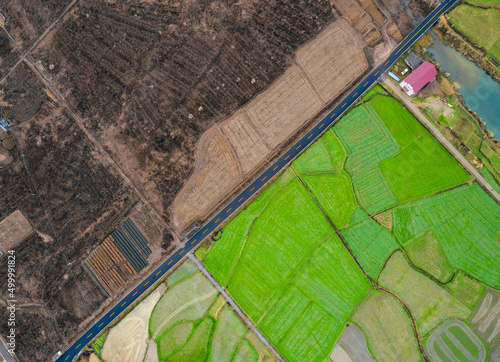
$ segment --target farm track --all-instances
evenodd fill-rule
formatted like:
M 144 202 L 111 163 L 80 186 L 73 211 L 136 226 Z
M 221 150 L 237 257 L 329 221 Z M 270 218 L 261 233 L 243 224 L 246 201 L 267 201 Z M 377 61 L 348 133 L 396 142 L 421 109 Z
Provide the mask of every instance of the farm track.
M 58 98 L 59 104 L 65 108 L 70 116 L 87 137 L 94 145 L 108 163 L 112 165 L 127 185 L 131 186 L 137 195 L 144 204 L 145 207 L 149 206 L 154 214 L 163 225 L 165 227 L 179 238 L 172 227 L 167 223 L 152 203 L 150 203 L 141 190 L 132 181 L 99 142 L 85 126 L 83 121 L 77 114 L 60 93 L 49 81 L 45 79 L 33 63 L 31 59 L 23 58 L 26 63 L 38 77 L 41 82 Z
M 22 53 L 18 60 L 4 76 L 0 81 L 0 84 L 3 84 L 4 82 L 9 76 L 16 68 L 29 54 L 32 51 L 39 45 L 52 30 L 63 17 L 69 12 L 78 1 L 79 0 L 73 0 L 61 13 L 47 28 L 28 48 L 27 50 Z
M 433 135 L 453 156 L 457 161 L 473 175 L 476 179 L 496 200 L 496 202 L 500 204 L 500 195 L 477 170 L 475 167 L 470 164 L 467 160 L 446 138 L 422 113 L 402 92 L 399 88 L 390 81 L 386 79 L 384 82 L 398 97 L 398 98 L 416 117 Z

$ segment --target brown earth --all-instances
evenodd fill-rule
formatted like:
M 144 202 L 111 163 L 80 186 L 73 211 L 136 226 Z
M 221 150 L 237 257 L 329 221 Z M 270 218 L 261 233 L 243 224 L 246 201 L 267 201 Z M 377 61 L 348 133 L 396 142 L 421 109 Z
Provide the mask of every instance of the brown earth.
M 0 11 L 5 17 L 5 28 L 0 29 L 1 112 L 13 122 L 19 148 L 12 149 L 13 162 L 0 170 L 0 219 L 19 208 L 32 223 L 38 233 L 18 246 L 18 300 L 38 308 L 20 308 L 18 343 L 20 360 L 45 360 L 61 349 L 109 303 L 81 266 L 81 262 L 120 224 L 140 198 L 160 224 L 161 245 L 152 251 L 159 260 L 175 239 L 165 227 L 165 223 L 180 216 L 172 213 L 172 203 L 181 189 L 195 183 L 188 176 L 199 174 L 202 165 L 218 168 L 237 180 L 223 182 L 235 187 L 273 152 L 284 139 L 280 133 L 284 122 L 290 122 L 284 130 L 291 136 L 341 90 L 322 81 L 323 67 L 331 67 L 346 87 L 350 80 L 335 68 L 347 63 L 339 54 L 350 51 L 365 60 L 359 50 L 350 49 L 348 40 L 339 48 L 325 50 L 330 56 L 319 59 L 333 62 L 309 68 L 307 54 L 294 60 L 296 50 L 343 15 L 350 24 L 346 29 L 356 29 L 356 44 L 370 44 L 363 49 L 369 62 L 373 61 L 373 47 L 392 37 L 398 37 L 393 18 L 405 11 L 404 7 L 388 10 L 382 3 L 363 0 L 358 3 L 344 0 L 243 0 L 238 2 L 182 1 L 168 3 L 156 1 L 74 1 L 76 5 L 64 16 L 59 15 L 71 2 L 59 0 L 0 0 Z M 288 78 L 290 89 L 279 90 L 279 85 L 273 85 L 273 101 L 283 109 L 269 110 L 268 103 L 272 100 L 257 96 L 278 79 Z M 306 104 L 294 105 L 292 91 L 300 86 L 309 94 Z M 217 157 L 201 159 L 201 149 L 211 148 Z M 213 180 L 213 193 L 227 193 Z M 293 105 L 303 112 L 301 120 L 288 106 Z M 44 70 L 44 80 L 34 66 L 39 61 Z M 207 217 L 201 215 L 182 216 L 184 221 Z M 27 60 L 18 62 L 19 56 L 29 50 Z M 247 112 L 235 111 L 250 101 Z M 193 187 L 192 200 L 201 196 Z M 416 0 L 413 8 L 418 9 L 423 0 Z M 50 28 L 40 44 L 39 37 Z M 5 334 L 5 325 L 1 324 L 0 333 Z
M 21 210 L 34 227 L 46 236 L 45 241 L 36 234 L 16 247 L 16 297 L 21 307 L 17 315 L 17 341 L 18 355 L 21 361 L 32 361 L 45 360 L 66 344 L 82 327 L 81 322 L 99 309 L 105 298 L 95 283 L 81 267 L 81 263 L 91 250 L 109 234 L 138 200 L 115 171 L 102 165 L 99 156 L 75 122 L 60 108 L 43 99 L 43 90 L 38 89 L 42 95 L 38 98 L 36 78 L 28 82 L 17 78 L 31 75 L 27 67 L 22 66 L 8 78 L 5 88 L 6 99 L 27 103 L 24 110 L 17 104 L 9 109 L 12 113 L 20 116 L 13 130 L 18 143 L 11 153 L 15 159 L 11 164 L 0 170 L 0 218 L 4 218 L 17 209 Z M 1 298 L 5 301 L 7 288 L 5 277 L 0 282 Z M 6 270 L 7 257 L 0 259 L 0 270 Z M 0 333 L 6 334 L 7 323 L 0 323 Z M 22 309 L 23 304 L 36 304 L 38 308 Z M 31 96 L 33 103 L 17 100 Z

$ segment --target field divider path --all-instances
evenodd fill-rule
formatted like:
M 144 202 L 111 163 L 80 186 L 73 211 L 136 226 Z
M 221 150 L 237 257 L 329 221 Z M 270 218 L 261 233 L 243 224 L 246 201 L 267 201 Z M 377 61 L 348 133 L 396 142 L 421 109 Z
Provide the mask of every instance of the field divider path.
M 212 276 L 210 273 L 198 259 L 191 253 L 189 253 L 187 258 L 191 259 L 207 278 L 214 286 L 217 290 L 229 303 L 234 309 L 234 310 L 245 323 L 250 330 L 253 330 L 261 342 L 267 347 L 273 351 L 280 361 L 284 362 L 285 361 L 277 350 L 263 335 L 257 327 L 235 302 L 232 298 L 216 280 Z
M 180 312 L 184 309 L 191 305 L 203 300 L 207 299 L 215 294 L 217 294 L 217 290 L 213 290 L 207 294 L 194 299 L 186 303 L 180 307 L 176 310 L 158 326 L 153 336 L 153 339 L 156 339 L 160 330 L 161 333 L 162 328 L 174 317 Z
M 399 99 L 417 118 L 434 136 L 454 157 L 463 167 L 467 169 L 488 192 L 495 198 L 498 203 L 500 203 L 500 195 L 479 172 L 446 138 L 423 114 L 402 92 L 398 87 L 386 79 L 384 83 L 397 95 Z

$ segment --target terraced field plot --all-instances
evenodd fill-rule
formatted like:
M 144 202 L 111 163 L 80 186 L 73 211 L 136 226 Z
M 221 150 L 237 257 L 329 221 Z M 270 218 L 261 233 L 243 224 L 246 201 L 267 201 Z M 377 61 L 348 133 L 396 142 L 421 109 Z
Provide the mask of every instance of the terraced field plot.
M 456 268 L 466 267 L 469 260 L 484 258 L 484 251 L 470 247 L 469 239 L 481 240 L 491 254 L 484 268 L 494 269 L 489 278 L 484 272 L 481 279 L 465 268 L 465 272 L 491 286 L 500 268 L 494 265 L 496 237 L 500 232 L 496 219 L 500 209 L 476 184 L 463 186 L 470 177 L 460 166 L 397 101 L 377 89 L 365 102 L 353 109 L 306 151 L 259 196 L 223 228 L 220 239 L 204 246 L 197 254 L 211 272 L 286 359 L 292 361 L 320 361 L 326 359 L 348 320 L 359 325 L 366 335 L 374 357 L 381 360 L 419 360 L 420 356 L 409 318 L 401 304 L 405 302 L 412 312 L 420 337 L 428 334 L 435 326 L 448 318 L 469 318 L 484 291 L 484 286 Z M 453 199 L 463 192 L 472 192 L 468 202 L 457 201 L 462 207 L 449 209 L 444 199 Z M 371 290 L 371 283 L 379 282 L 387 291 L 374 293 L 350 316 Z M 444 241 L 441 229 L 448 224 L 455 227 L 455 238 Z M 450 254 L 453 245 L 462 243 L 461 236 L 467 236 L 460 258 Z M 412 172 L 400 172 L 396 167 L 402 158 Z M 412 268 L 398 248 L 405 250 L 410 261 L 426 275 Z M 438 285 L 435 280 L 449 281 L 445 288 Z M 422 204 L 422 210 L 415 207 Z
M 483 8 L 475 7 L 467 4 L 463 4 L 456 7 L 450 14 L 450 20 L 455 27 L 463 34 L 475 43 L 479 45 L 498 59 L 500 59 L 500 9 L 496 8 Z M 490 2 L 480 5 L 487 6 L 492 6 L 494 2 Z

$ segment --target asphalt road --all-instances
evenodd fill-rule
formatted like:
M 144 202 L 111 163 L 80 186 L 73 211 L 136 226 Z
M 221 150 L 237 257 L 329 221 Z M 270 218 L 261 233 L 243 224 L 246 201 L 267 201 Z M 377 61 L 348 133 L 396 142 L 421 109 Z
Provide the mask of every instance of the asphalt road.
M 102 317 L 75 342 L 66 351 L 57 361 L 71 362 L 85 346 L 110 323 L 139 298 L 160 278 L 179 262 L 182 258 L 200 243 L 225 220 L 230 217 L 269 181 L 323 133 L 327 129 L 368 89 L 377 81 L 378 77 L 382 74 L 422 35 L 427 31 L 434 22 L 458 0 L 446 0 L 441 3 L 401 42 L 382 64 L 377 67 L 364 79 L 333 109 L 322 119 L 302 138 L 297 142 L 273 164 L 236 197 L 220 212 L 207 223 L 190 239 L 186 243 L 149 275 L 137 286 Z

